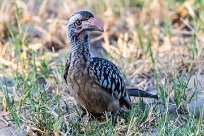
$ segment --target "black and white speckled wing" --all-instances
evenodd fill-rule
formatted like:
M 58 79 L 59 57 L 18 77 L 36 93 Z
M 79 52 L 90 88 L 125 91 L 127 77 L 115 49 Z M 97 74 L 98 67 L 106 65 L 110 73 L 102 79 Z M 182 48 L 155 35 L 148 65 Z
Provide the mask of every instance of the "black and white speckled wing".
M 113 63 L 105 59 L 96 57 L 93 57 L 93 61 L 91 61 L 90 72 L 90 76 L 100 85 L 107 91 L 116 98 L 120 100 L 121 104 L 123 104 L 127 106 L 129 108 L 131 104 L 130 97 L 127 91 L 126 92 L 126 87 L 119 70 Z

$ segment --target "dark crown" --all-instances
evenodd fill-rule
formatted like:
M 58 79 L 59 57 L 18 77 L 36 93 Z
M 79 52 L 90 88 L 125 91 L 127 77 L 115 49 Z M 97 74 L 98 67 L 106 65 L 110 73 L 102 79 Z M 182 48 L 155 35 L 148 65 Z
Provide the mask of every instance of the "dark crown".
M 88 11 L 80 11 L 78 12 L 77 12 L 74 14 L 72 16 L 76 14 L 80 14 L 83 18 L 90 18 L 95 16 L 90 12 Z

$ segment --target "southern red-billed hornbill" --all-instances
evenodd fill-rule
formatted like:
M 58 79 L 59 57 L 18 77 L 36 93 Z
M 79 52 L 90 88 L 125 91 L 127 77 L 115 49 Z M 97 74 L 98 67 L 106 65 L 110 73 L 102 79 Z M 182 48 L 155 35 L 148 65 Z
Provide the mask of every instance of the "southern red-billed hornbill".
M 118 68 L 111 62 L 103 58 L 93 57 L 90 53 L 90 49 L 89 31 L 97 31 L 104 32 L 103 27 L 99 21 L 93 16 L 93 14 L 87 11 L 81 11 L 76 13 L 71 16 L 67 25 L 67 36 L 70 42 L 71 48 L 71 53 L 65 67 L 64 72 L 64 78 L 67 84 L 71 94 L 75 99 L 77 103 L 81 108 L 86 109 L 89 113 L 96 114 L 107 112 L 111 112 L 113 119 L 116 111 L 117 113 L 123 105 L 129 109 L 131 108 L 131 103 L 130 96 L 158 98 L 158 96 L 147 93 L 147 92 L 136 89 L 127 89 L 124 81 Z

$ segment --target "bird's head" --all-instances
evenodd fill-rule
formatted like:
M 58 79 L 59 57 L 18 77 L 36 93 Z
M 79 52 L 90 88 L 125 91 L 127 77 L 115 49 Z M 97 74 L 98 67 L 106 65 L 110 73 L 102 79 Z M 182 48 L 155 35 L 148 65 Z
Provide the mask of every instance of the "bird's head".
M 103 27 L 99 21 L 93 16 L 93 14 L 88 11 L 80 11 L 76 13 L 71 16 L 68 22 L 67 27 L 67 35 L 69 39 L 72 39 L 74 37 L 78 39 L 79 38 L 83 36 L 84 36 L 88 35 L 87 31 L 97 31 L 104 32 Z

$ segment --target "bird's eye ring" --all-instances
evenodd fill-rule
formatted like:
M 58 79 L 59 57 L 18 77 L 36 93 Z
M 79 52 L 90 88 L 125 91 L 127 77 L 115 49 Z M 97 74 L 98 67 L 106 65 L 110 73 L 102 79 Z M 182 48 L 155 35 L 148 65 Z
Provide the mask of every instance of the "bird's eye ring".
M 76 20 L 75 24 L 79 26 L 80 25 L 82 24 L 82 21 L 80 20 Z

